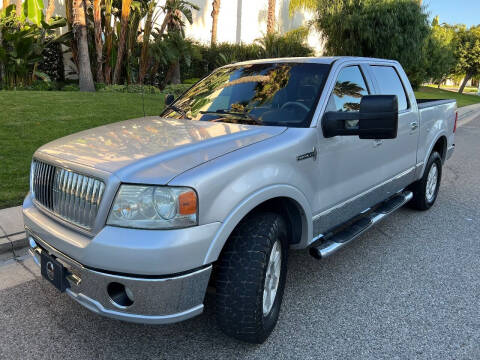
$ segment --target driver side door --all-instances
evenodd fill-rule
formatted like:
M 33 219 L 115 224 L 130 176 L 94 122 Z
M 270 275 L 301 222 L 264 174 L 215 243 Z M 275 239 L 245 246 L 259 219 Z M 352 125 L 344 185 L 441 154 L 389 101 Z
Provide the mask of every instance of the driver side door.
M 338 226 L 378 202 L 373 188 L 386 179 L 379 167 L 382 158 L 377 141 L 361 139 L 357 136 L 336 136 L 329 138 L 324 138 L 321 126 L 318 126 L 318 156 L 315 184 L 317 188 L 316 196 L 314 205 L 313 232 L 314 237 L 324 234 L 334 227 Z M 358 112 L 360 108 L 360 102 L 363 96 L 371 94 L 373 86 L 365 75 L 367 69 L 359 65 L 348 65 L 340 69 L 336 78 L 334 87 L 331 91 L 327 106 L 326 111 L 343 112 Z M 346 126 L 356 127 L 358 120 L 346 121 Z

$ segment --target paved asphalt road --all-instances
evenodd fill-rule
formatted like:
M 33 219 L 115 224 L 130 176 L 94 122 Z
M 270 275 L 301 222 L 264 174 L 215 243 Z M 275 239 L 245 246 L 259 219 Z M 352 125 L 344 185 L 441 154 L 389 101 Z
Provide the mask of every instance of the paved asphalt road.
M 48 358 L 71 359 L 124 358 L 138 359 L 149 358 L 163 359 L 168 358 L 236 358 L 397 359 L 480 359 L 480 117 L 457 130 L 457 151 L 445 167 L 440 194 L 436 204 L 430 211 L 422 213 L 407 209 L 400 210 L 336 255 L 323 261 L 313 260 L 306 251 L 290 253 L 288 278 L 283 307 L 277 327 L 265 344 L 257 346 L 240 343 L 223 335 L 216 327 L 212 295 L 207 296 L 205 314 L 183 323 L 166 326 L 142 326 L 102 318 L 89 312 L 64 295 L 60 295 L 47 283 L 39 277 L 39 272 L 30 259 L 4 261 L 0 267 L 0 359 Z

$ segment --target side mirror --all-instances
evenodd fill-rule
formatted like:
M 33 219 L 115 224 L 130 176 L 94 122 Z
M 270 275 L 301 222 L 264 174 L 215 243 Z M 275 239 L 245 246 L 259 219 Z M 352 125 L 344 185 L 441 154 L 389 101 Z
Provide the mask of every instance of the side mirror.
M 398 100 L 396 95 L 368 95 L 363 97 L 360 103 L 360 112 L 329 112 L 325 113 L 322 121 L 323 132 L 325 137 L 342 136 L 353 136 L 358 135 L 360 139 L 393 139 L 397 137 L 398 123 Z
M 167 94 L 165 97 L 165 105 L 168 106 L 173 103 L 174 99 L 174 95 L 170 94 Z

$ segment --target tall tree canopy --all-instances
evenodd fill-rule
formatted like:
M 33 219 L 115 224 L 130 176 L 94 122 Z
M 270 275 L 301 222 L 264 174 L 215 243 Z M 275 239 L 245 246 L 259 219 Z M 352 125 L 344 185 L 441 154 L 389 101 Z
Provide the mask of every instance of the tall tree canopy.
M 427 75 L 433 82 L 439 85 L 450 75 L 454 72 L 457 60 L 455 55 L 456 37 L 456 28 L 446 24 L 440 25 L 437 16 L 433 21 L 431 34 L 427 40 L 425 48 L 426 54 L 425 58 Z
M 457 46 L 455 54 L 458 60 L 456 72 L 460 74 L 465 74 L 465 77 L 459 90 L 459 93 L 463 93 L 465 87 L 469 80 L 479 75 L 480 73 L 480 25 L 469 29 L 463 28 L 458 29 L 457 40 Z
M 419 86 L 426 76 L 425 65 L 425 42 L 430 33 L 430 28 L 427 14 L 417 1 L 407 0 L 318 0 L 316 24 L 326 40 L 325 49 L 328 55 L 351 56 L 359 56 L 385 58 L 398 60 L 405 69 L 413 86 Z

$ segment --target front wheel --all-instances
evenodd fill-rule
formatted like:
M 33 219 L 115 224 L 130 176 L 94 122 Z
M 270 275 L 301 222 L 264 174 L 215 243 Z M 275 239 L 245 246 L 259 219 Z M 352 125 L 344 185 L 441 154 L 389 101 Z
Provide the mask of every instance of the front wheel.
M 437 197 L 440 185 L 442 170 L 442 160 L 440 154 L 437 152 L 432 152 L 427 163 L 423 177 L 418 181 L 412 185 L 413 197 L 410 203 L 411 207 L 420 210 L 427 210 L 433 205 Z
M 285 285 L 287 265 L 287 253 L 288 247 L 286 225 L 282 217 L 273 213 L 258 213 L 248 217 L 239 224 L 230 237 L 220 257 L 216 271 L 216 311 L 217 321 L 220 327 L 226 334 L 243 341 L 254 343 L 263 343 L 273 330 L 278 319 Z

